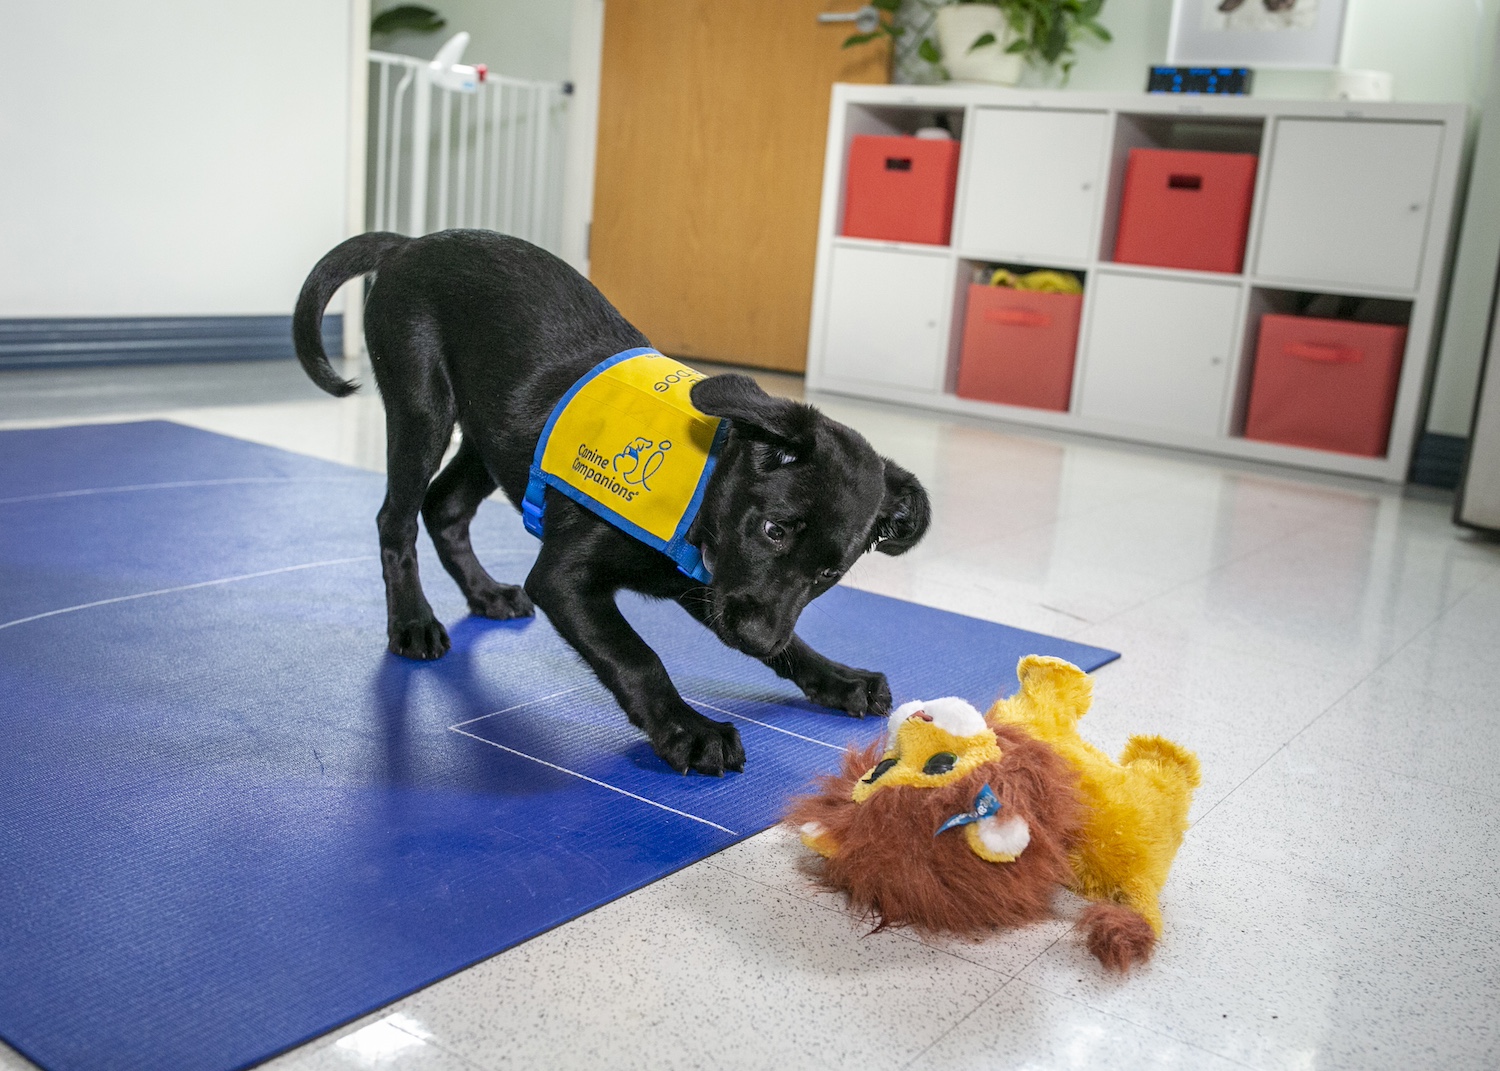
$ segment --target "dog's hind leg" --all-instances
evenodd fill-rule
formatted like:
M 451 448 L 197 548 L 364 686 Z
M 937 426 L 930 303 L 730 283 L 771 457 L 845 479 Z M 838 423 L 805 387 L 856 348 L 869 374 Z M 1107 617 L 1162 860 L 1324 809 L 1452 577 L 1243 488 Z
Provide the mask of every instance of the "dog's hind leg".
M 389 649 L 396 654 L 425 661 L 442 657 L 450 648 L 449 636 L 435 616 L 420 584 L 416 546 L 419 510 L 449 442 L 455 420 L 452 399 L 434 390 L 421 399 L 409 395 L 396 400 L 382 387 L 387 401 L 387 494 L 376 518 L 387 601 Z
M 441 563 L 463 593 L 472 612 L 478 615 L 499 620 L 530 616 L 535 613 L 532 602 L 520 585 L 502 585 L 492 578 L 474 555 L 470 538 L 470 524 L 480 504 L 498 486 L 476 449 L 465 439 L 454 457 L 428 488 L 422 507 L 422 516 Z

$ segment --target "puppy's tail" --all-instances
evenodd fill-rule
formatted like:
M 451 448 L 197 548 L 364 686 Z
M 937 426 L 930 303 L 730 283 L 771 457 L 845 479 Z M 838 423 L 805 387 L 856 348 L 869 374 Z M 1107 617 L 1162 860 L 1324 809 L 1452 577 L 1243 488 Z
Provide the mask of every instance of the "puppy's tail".
M 299 361 L 307 374 L 319 388 L 337 397 L 345 397 L 359 388 L 357 383 L 343 379 L 333 370 L 322 344 L 321 327 L 325 307 L 339 288 L 352 279 L 376 270 L 388 252 L 407 243 L 410 239 L 402 235 L 386 232 L 371 232 L 348 239 L 327 253 L 315 266 L 304 283 L 295 308 L 292 327 L 295 350 Z

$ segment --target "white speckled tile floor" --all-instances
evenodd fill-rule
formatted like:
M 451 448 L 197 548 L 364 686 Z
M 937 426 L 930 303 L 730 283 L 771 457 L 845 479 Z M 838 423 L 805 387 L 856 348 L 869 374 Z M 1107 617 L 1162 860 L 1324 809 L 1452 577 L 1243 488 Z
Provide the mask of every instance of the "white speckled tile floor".
M 1062 921 L 976 944 L 888 932 L 869 936 L 807 878 L 795 838 L 773 829 L 265 1064 L 278 1071 L 368 1068 L 463 1071 L 509 1068 L 1054 1068 L 1475 1069 L 1500 1067 L 1500 867 L 1500 546 L 1452 528 L 1443 496 L 1094 441 L 1024 433 L 829 397 L 816 400 L 923 478 L 934 500 L 935 529 L 911 555 L 862 561 L 848 584 L 1122 650 L 1124 659 L 1100 671 L 1086 733 L 1112 751 L 1132 732 L 1163 732 L 1198 750 L 1206 768 L 1190 831 L 1164 896 L 1167 933 L 1152 964 L 1124 980 L 1103 975 Z M 384 467 L 383 416 L 373 396 L 338 402 L 319 395 L 290 362 L 0 374 L 0 427 L 160 417 L 376 470 Z M 799 395 L 799 379 L 767 375 L 767 388 Z M 32 1066 L 0 1045 L 0 1071 Z

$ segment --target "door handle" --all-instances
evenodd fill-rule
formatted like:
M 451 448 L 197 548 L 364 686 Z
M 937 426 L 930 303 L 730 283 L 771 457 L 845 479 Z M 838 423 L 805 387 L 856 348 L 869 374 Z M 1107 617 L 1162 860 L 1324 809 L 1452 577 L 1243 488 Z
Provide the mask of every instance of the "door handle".
M 867 4 L 855 11 L 840 13 L 825 12 L 817 14 L 817 21 L 822 24 L 853 23 L 856 30 L 863 34 L 874 32 L 880 26 L 880 13 L 873 5 Z

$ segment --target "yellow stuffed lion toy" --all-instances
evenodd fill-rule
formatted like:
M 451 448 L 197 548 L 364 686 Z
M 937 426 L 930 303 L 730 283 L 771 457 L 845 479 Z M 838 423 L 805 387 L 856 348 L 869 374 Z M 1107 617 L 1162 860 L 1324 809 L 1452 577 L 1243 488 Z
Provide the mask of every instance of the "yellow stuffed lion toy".
M 818 880 L 845 894 L 851 907 L 879 923 L 975 936 L 1052 917 L 1052 894 L 1062 885 L 1091 901 L 1079 921 L 1089 950 L 1104 966 L 1122 971 L 1149 959 L 1163 926 L 1158 897 L 1187 825 L 1188 808 L 1200 775 L 1196 757 L 1173 742 L 1154 736 L 1132 736 L 1118 763 L 1080 738 L 1076 723 L 1091 706 L 1092 682 L 1086 673 L 1061 659 L 1029 655 L 1018 664 L 1019 693 L 994 705 L 986 716 L 956 696 L 908 703 L 892 713 L 887 739 L 846 749 L 839 773 L 820 777 L 816 791 L 793 800 L 785 819 L 819 857 Z
M 1079 791 L 1085 816 L 1082 830 L 1070 853 L 1073 892 L 1093 902 L 1080 920 L 1091 952 L 1104 963 L 1121 970 L 1148 958 L 1163 925 L 1158 898 L 1185 831 L 1192 792 L 1200 783 L 1199 763 L 1193 753 L 1159 736 L 1132 736 L 1117 763 L 1078 735 L 1077 724 L 1092 704 L 1092 683 L 1088 675 L 1065 660 L 1031 655 L 1020 661 L 1017 672 L 1021 687 L 1015 696 L 995 702 L 985 718 L 992 727 L 1014 725 L 1052 747 L 1079 776 Z

